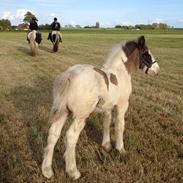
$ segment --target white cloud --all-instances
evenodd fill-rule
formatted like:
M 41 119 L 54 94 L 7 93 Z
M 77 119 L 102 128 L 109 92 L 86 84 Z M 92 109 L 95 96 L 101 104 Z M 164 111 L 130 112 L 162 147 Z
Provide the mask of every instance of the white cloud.
M 56 16 L 56 14 L 54 13 L 50 13 L 51 18 L 52 17 Z
M 70 25 L 75 26 L 77 24 L 76 21 L 72 20 L 70 20 L 69 24 L 72 24 Z
M 103 21 L 99 21 L 101 26 L 104 27 L 113 27 L 117 25 L 121 25 L 126 26 L 133 25 L 133 23 L 127 20 L 118 19 L 114 19 L 114 20 Z
M 179 19 L 178 22 L 183 23 L 183 19 Z
M 29 11 L 32 12 L 34 15 L 34 12 L 30 10 L 26 9 L 21 9 L 19 8 L 12 12 L 10 11 L 6 11 L 2 12 L 1 16 L 0 14 L 0 19 L 7 19 L 11 21 L 12 22 L 10 23 L 17 24 L 21 23 L 24 18 L 24 16 L 28 10 Z
M 133 23 L 129 21 L 122 21 L 122 25 L 125 26 L 133 25 Z
M 164 20 L 160 18 L 156 18 L 152 20 L 152 23 L 165 23 L 165 20 Z
M 0 17 L 3 19 L 7 19 L 11 21 L 15 19 L 14 15 L 9 11 L 4 11 L 2 16 Z
M 23 19 L 25 14 L 26 14 L 27 11 L 31 11 L 30 10 L 24 9 L 17 9 L 15 17 L 19 19 Z

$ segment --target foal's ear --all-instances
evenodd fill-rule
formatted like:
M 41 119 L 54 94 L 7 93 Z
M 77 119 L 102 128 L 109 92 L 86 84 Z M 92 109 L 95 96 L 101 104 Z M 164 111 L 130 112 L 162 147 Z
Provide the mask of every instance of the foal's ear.
M 143 49 L 145 46 L 145 37 L 143 35 L 139 37 L 137 41 L 138 47 L 139 49 Z

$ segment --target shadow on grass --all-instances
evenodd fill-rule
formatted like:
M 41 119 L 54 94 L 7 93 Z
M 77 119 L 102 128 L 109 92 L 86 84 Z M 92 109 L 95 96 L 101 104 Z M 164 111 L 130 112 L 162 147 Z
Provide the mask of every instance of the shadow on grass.
M 39 48 L 40 50 L 45 51 L 51 53 L 53 53 L 52 49 L 52 45 L 50 45 L 50 47 L 45 46 L 41 45 Z
M 46 52 L 51 53 L 58 53 L 56 52 L 53 51 L 53 46 L 51 42 L 49 47 L 41 45 L 39 49 Z M 58 52 L 61 50 L 61 44 L 59 44 L 59 47 Z
M 25 124 L 25 128 L 27 131 L 27 141 L 32 152 L 32 157 L 37 163 L 40 168 L 40 166 L 42 161 L 43 153 L 43 147 L 46 141 L 46 139 L 48 128 L 48 116 L 52 101 L 52 79 L 48 77 L 37 77 L 34 81 L 34 85 L 31 87 L 26 86 L 22 86 L 15 88 L 14 89 L 11 93 L 12 98 L 17 111 L 19 113 L 22 115 L 23 124 Z
M 102 141 L 102 131 L 103 115 L 100 113 L 93 113 L 87 120 L 86 126 L 85 129 L 87 135 L 91 142 L 94 142 L 98 144 L 99 145 L 101 145 Z
M 29 49 L 25 47 L 21 46 L 20 46 L 16 48 L 18 49 L 17 50 L 25 55 L 32 56 L 30 48 Z

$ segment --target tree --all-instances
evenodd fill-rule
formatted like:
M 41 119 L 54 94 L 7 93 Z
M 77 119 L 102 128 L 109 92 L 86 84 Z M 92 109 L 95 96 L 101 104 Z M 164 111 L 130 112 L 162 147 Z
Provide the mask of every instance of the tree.
M 78 23 L 75 27 L 78 29 L 82 28 Z
M 70 24 L 66 25 L 65 24 L 65 28 L 70 28 L 68 29 L 73 28 L 74 28 L 74 26 Z
M 31 21 L 33 19 L 31 18 L 36 18 L 37 19 L 35 15 L 28 11 L 27 12 L 24 16 L 23 22 L 26 23 Z
M 119 25 L 116 25 L 115 28 L 121 28 L 123 26 Z
M 11 24 L 10 20 L 6 19 L 1 19 L 0 22 L 0 28 L 1 26 L 0 30 L 11 30 Z
M 137 24 L 136 26 L 135 24 L 135 29 L 145 30 L 146 29 L 154 29 L 154 27 L 152 25 L 148 24 Z

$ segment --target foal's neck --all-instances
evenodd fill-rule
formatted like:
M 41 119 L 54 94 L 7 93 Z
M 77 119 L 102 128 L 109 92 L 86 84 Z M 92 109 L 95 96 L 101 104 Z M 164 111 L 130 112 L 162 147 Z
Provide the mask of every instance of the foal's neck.
M 137 70 L 139 61 L 139 54 L 137 49 L 135 50 L 134 51 L 128 58 L 127 62 L 124 63 L 127 70 L 129 74 L 131 74 L 135 72 Z

